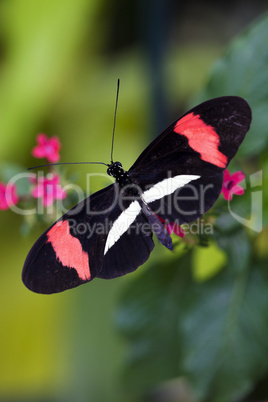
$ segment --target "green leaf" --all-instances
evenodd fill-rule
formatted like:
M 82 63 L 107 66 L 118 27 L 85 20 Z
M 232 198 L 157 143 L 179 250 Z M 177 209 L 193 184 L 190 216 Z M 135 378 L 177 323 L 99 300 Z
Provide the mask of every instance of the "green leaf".
M 193 275 L 195 279 L 199 281 L 203 281 L 208 279 L 215 275 L 225 266 L 227 261 L 226 254 L 218 247 L 216 243 L 210 242 L 209 247 L 195 247 L 193 253 Z
M 182 349 L 177 347 L 182 341 L 180 332 L 178 330 L 179 318 L 182 311 L 182 300 L 189 286 L 191 271 L 191 254 L 187 253 L 181 258 L 171 263 L 162 263 L 147 270 L 127 288 L 122 298 L 117 316 L 117 322 L 120 330 L 130 342 L 128 357 L 128 366 L 125 372 L 125 381 L 132 390 L 143 389 L 164 380 L 176 377 L 180 372 L 180 365 L 182 357 Z
M 266 357 L 268 350 L 268 340 L 266 335 L 268 328 L 268 322 L 267 318 L 268 310 L 267 277 L 261 269 L 255 266 L 251 270 L 233 277 L 227 269 L 211 281 L 206 283 L 201 287 L 194 286 L 193 290 L 185 301 L 181 323 L 184 336 L 183 350 L 184 354 L 183 360 L 185 372 L 191 380 L 199 397 L 208 401 L 226 401 L 237 400 L 250 390 L 256 380 L 261 378 L 268 368 L 268 363 Z
M 20 196 L 29 194 L 30 190 L 30 184 L 28 178 L 30 174 L 26 169 L 25 167 L 19 164 L 11 162 L 6 162 L 1 164 L 1 169 L 0 173 L 1 175 L 1 179 L 4 183 L 8 183 L 10 180 L 14 181 L 14 182 L 16 186 L 18 195 Z
M 234 275 L 233 271 L 226 268 L 219 275 L 201 284 L 193 281 L 190 274 L 191 266 L 191 253 L 188 253 L 174 263 L 170 264 L 161 263 L 148 269 L 133 282 L 123 295 L 118 313 L 118 327 L 128 341 L 129 347 L 128 362 L 125 374 L 125 380 L 130 388 L 141 391 L 161 381 L 182 376 L 187 376 L 199 401 L 213 401 L 228 402 L 239 399 L 249 391 L 256 380 L 260 379 L 268 368 L 267 354 L 268 350 L 268 340 L 267 336 L 268 326 L 268 279 L 263 269 L 257 266 Z
M 6 183 L 10 180 L 14 178 L 14 176 L 15 176 L 26 171 L 26 168 L 23 166 L 19 164 L 12 162 L 3 162 L 0 167 L 1 179 Z
M 220 214 L 215 223 L 216 228 L 220 228 L 220 230 L 226 233 L 236 230 L 241 227 L 241 223 L 234 219 L 234 218 L 230 213 L 230 212 L 223 209 Z
M 268 102 L 268 94 L 267 90 L 268 84 L 268 70 L 266 67 L 268 63 L 268 47 L 263 44 L 268 42 L 268 14 L 266 13 L 233 41 L 225 54 L 214 66 L 206 87 L 202 93 L 198 100 L 202 100 L 224 95 L 238 95 L 244 97 L 249 103 L 253 112 L 253 119 L 251 128 L 239 150 L 239 154 L 244 156 L 255 155 L 262 151 L 268 144 L 268 116 L 267 112 Z
M 264 190 L 268 188 L 268 157 L 267 153 L 264 153 L 262 156 L 262 181 L 263 179 L 262 188 L 263 207 L 262 211 L 258 211 L 263 214 L 263 224 L 266 225 L 268 224 L 268 193 L 267 189 L 265 192 Z
M 232 269 L 236 271 L 241 271 L 246 270 L 250 262 L 251 250 L 251 244 L 247 234 L 241 225 L 240 228 L 232 233 L 216 232 L 217 243 L 222 250 L 227 254 L 228 262 L 228 266 Z

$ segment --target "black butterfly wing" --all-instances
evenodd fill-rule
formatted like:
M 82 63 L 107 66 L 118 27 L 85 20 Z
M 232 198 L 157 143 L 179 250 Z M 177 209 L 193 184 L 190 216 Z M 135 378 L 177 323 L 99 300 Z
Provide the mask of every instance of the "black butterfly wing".
M 60 292 L 90 281 L 96 277 L 111 278 L 123 275 L 136 269 L 147 260 L 154 246 L 151 229 L 149 227 L 146 233 L 140 233 L 136 226 L 146 224 L 146 220 L 139 208 L 128 210 L 132 200 L 125 200 L 121 202 L 119 187 L 116 183 L 88 197 L 65 214 L 38 239 L 27 256 L 22 273 L 22 278 L 25 285 L 34 292 L 47 294 Z M 119 218 L 123 213 L 124 219 L 133 219 L 133 225 L 125 231 L 118 223 L 122 223 Z M 118 235 L 118 227 L 121 234 L 117 239 L 115 231 Z M 110 233 L 109 242 L 106 241 Z
M 221 192 L 224 170 L 236 153 L 250 126 L 251 120 L 251 110 L 246 101 L 239 97 L 231 96 L 216 98 L 205 102 L 192 109 L 172 124 L 145 149 L 130 169 L 129 174 L 131 178 L 141 189 L 144 198 L 154 212 L 164 219 L 181 223 L 194 221 L 212 207 Z

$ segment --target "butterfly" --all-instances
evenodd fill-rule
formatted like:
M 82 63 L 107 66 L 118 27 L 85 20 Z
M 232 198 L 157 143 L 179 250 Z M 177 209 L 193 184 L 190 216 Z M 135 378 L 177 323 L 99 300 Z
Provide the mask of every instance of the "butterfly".
M 22 279 L 27 288 L 35 292 L 47 294 L 60 292 L 88 282 L 95 278 L 111 279 L 130 273 L 146 262 L 154 247 L 153 232 L 162 245 L 172 250 L 172 240 L 165 226 L 166 222 L 175 222 L 180 225 L 194 221 L 200 217 L 212 207 L 221 192 L 224 171 L 236 153 L 250 126 L 251 120 L 251 109 L 244 99 L 234 96 L 226 96 L 209 100 L 195 107 L 174 122 L 163 132 L 144 150 L 130 169 L 125 171 L 120 162 L 111 162 L 108 166 L 107 173 L 115 178 L 115 183 L 110 185 L 86 198 L 66 213 L 41 235 L 28 254 L 23 268 Z

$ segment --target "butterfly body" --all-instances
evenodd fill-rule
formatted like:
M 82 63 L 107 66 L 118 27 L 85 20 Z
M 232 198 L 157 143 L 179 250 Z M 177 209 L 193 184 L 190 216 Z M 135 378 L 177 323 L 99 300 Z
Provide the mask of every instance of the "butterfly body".
M 134 271 L 148 259 L 154 247 L 153 232 L 165 247 L 172 250 L 172 240 L 165 227 L 165 223 L 174 222 L 180 225 L 194 221 L 211 208 L 221 192 L 224 170 L 237 151 L 250 125 L 251 119 L 251 111 L 246 101 L 241 98 L 232 96 L 213 99 L 198 105 L 173 123 L 146 148 L 128 171 L 124 170 L 120 162 L 112 162 L 108 166 L 107 173 L 115 178 L 115 183 L 88 197 L 65 214 L 40 237 L 30 251 L 25 262 L 22 276 L 24 284 L 30 289 L 38 293 L 54 293 L 78 286 L 95 278 L 111 279 Z
M 107 174 L 115 178 L 116 179 L 116 183 L 121 187 L 126 187 L 124 186 L 129 185 L 133 184 L 133 183 L 128 173 L 122 168 L 122 164 L 119 162 L 112 162 L 109 166 L 108 165 Z

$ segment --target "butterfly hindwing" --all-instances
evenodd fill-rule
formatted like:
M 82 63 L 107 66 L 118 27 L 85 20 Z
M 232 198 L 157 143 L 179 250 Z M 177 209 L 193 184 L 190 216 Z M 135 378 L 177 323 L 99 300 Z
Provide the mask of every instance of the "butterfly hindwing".
M 123 275 L 136 269 L 147 260 L 154 246 L 151 228 L 147 225 L 147 232 L 140 231 L 139 227 L 147 223 L 146 219 L 141 212 L 141 208 L 136 213 L 131 206 L 138 201 L 132 200 L 121 200 L 117 185 L 113 184 L 87 198 L 67 212 L 38 239 L 30 251 L 26 259 L 23 270 L 22 277 L 24 284 L 31 290 L 38 293 L 54 293 L 78 286 L 97 277 L 104 278 L 112 278 Z M 129 220 L 132 222 L 130 227 Z
M 141 265 L 145 263 L 154 247 L 154 243 L 152 237 L 152 230 L 148 221 L 141 210 L 140 210 L 132 224 L 129 227 L 126 220 L 125 230 L 128 225 L 128 230 L 121 231 L 119 227 L 116 229 L 117 222 L 114 222 L 114 225 L 108 235 L 109 239 L 106 239 L 106 246 L 104 252 L 103 267 L 97 276 L 104 279 L 111 279 L 133 271 Z M 116 233 L 119 228 L 120 237 L 116 236 Z M 115 235 L 116 241 L 114 242 L 114 237 Z M 114 228 L 116 232 L 112 232 Z
M 62 291 L 69 288 L 75 287 L 91 280 L 96 276 L 101 266 L 98 261 L 102 262 L 102 258 L 105 239 L 105 235 L 101 235 L 93 236 L 91 230 L 94 226 L 96 222 L 96 217 L 93 210 L 104 211 L 112 205 L 113 197 L 113 185 L 112 185 L 92 195 L 81 202 L 65 214 L 38 239 L 30 251 L 26 259 L 23 270 L 22 277 L 24 284 L 30 289 L 38 293 L 53 293 Z M 103 217 L 105 215 L 98 215 L 98 221 Z

